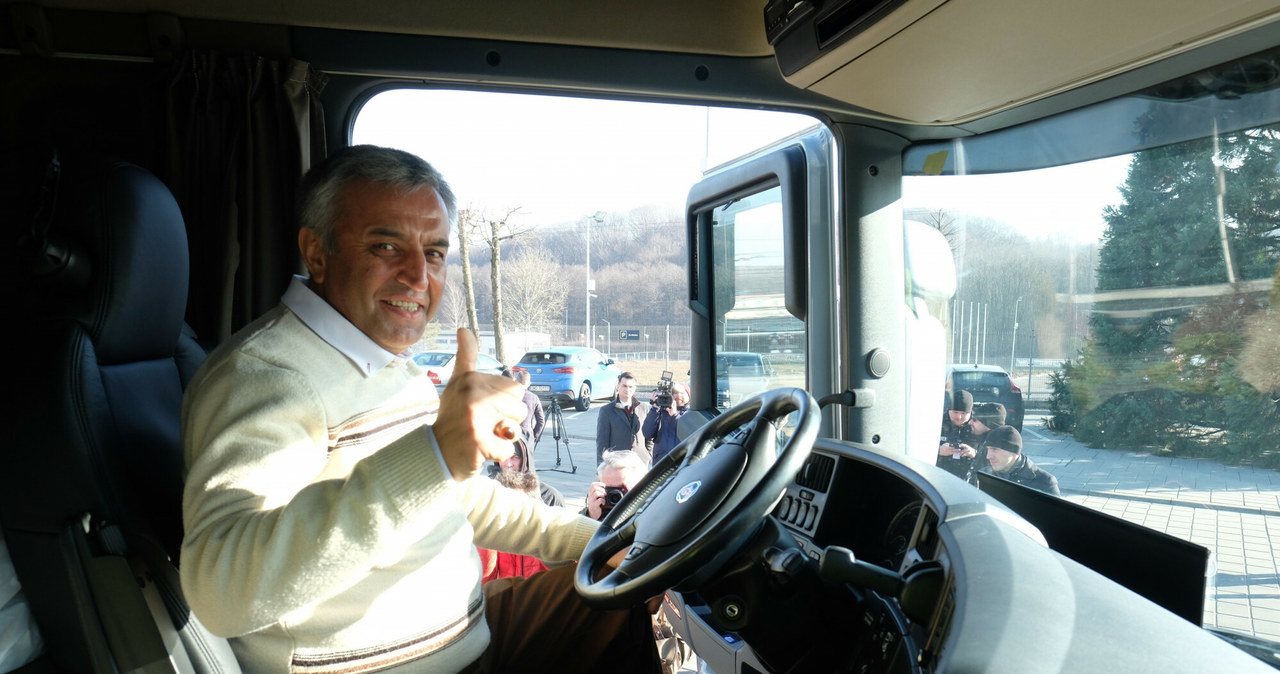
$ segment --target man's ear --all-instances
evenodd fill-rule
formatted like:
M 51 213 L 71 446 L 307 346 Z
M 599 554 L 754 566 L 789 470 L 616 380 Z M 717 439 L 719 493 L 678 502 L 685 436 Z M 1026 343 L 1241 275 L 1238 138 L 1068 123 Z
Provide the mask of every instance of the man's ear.
M 327 260 L 327 252 L 320 238 L 311 227 L 303 227 L 299 229 L 298 242 L 302 257 L 313 283 L 322 284 L 324 280 L 325 264 Z

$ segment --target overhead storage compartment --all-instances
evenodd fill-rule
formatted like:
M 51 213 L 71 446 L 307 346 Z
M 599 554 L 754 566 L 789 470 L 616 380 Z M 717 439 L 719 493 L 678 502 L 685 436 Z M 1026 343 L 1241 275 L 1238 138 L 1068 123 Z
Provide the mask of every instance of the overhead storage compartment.
M 1275 22 L 1280 16 L 1280 5 L 1272 0 L 1125 0 L 1078 0 L 1056 3 L 1021 0 L 773 0 L 764 9 L 765 30 L 782 73 L 789 83 L 866 109 L 892 119 L 925 124 L 958 124 L 1011 108 L 1136 68 L 1224 37 Z

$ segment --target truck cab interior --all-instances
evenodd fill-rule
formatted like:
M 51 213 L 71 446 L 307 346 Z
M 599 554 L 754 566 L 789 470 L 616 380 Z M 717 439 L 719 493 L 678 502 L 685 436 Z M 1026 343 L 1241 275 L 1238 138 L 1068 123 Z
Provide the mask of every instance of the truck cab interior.
M 799 112 L 821 124 L 705 174 L 686 197 L 692 409 L 681 426 L 685 440 L 606 519 L 579 566 L 578 591 L 602 607 L 627 605 L 666 592 L 664 610 L 707 672 L 1263 671 L 1280 666 L 1279 631 L 1206 623 L 1206 578 L 1233 560 L 1212 545 L 1150 529 L 1068 499 L 1051 497 L 990 475 L 976 489 L 934 466 L 946 364 L 981 360 L 963 355 L 964 292 L 985 282 L 963 264 L 944 217 L 928 222 L 927 190 L 1127 156 L 1126 204 L 1107 211 L 1103 243 L 1121 241 L 1140 201 L 1155 223 L 1132 253 L 1093 248 L 1097 264 L 1062 288 L 1031 282 L 1016 294 L 1012 336 L 1068 362 L 1076 387 L 1078 417 L 1075 434 L 1149 417 L 1172 399 L 1203 415 L 1145 432 L 1172 453 L 1241 446 L 1232 463 L 1268 468 L 1280 445 L 1280 322 L 1273 307 L 1280 293 L 1280 6 L 1268 0 L 1033 3 L 1010 0 L 655 0 L 651 2 L 314 2 L 38 0 L 0 3 L 0 215 L 13 430 L 0 446 L 0 533 L 44 648 L 20 672 L 240 671 L 226 639 L 208 632 L 185 606 L 178 583 L 182 470 L 178 417 L 184 388 L 205 354 L 277 303 L 299 263 L 293 198 L 303 172 L 333 149 L 349 145 L 362 105 L 392 89 L 454 89 Z M 722 397 L 716 358 L 757 347 L 729 342 L 730 323 L 752 310 L 790 345 L 768 374 L 769 391 Z M 777 202 L 777 271 L 762 291 L 741 268 L 750 207 Z M 1022 244 L 989 240 L 999 284 L 1011 285 L 1047 261 L 1012 262 Z M 1262 586 L 1274 586 L 1278 545 L 1263 539 L 1241 565 Z M 1252 624 L 1280 626 L 1280 607 L 1248 603 Z M 603 561 L 628 546 L 634 554 L 620 569 L 597 579 Z M 1159 210 L 1185 204 L 1193 187 L 1207 196 L 1178 214 Z M 475 137 L 475 151 L 501 158 L 504 149 Z M 1027 204 L 1047 222 L 1061 203 Z M 1003 364 L 1020 346 L 995 344 Z M 1050 176 L 1067 204 L 1072 186 Z M 1259 511 L 1280 523 L 1280 502 Z

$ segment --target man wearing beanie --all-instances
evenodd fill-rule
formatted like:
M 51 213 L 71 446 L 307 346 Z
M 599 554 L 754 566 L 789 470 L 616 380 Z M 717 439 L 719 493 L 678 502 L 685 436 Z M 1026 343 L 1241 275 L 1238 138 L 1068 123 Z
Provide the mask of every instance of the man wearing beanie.
M 947 417 L 943 421 L 936 465 L 961 478 L 967 480 L 971 474 L 977 452 L 974 446 L 978 444 L 972 424 L 973 401 L 970 391 L 958 390 L 951 395 Z
M 971 458 L 962 458 L 962 462 L 967 463 L 966 471 L 961 477 L 974 486 L 978 486 L 977 471 L 988 465 L 986 451 L 986 437 L 991 430 L 1003 425 L 1006 417 L 1005 408 L 999 402 L 975 403 L 969 422 L 970 433 L 967 441 L 960 444 L 959 450 L 967 455 L 972 450 L 975 455 Z
M 1001 426 L 989 432 L 986 439 L 987 460 L 993 475 L 1057 496 L 1061 494 L 1055 477 L 1039 468 L 1022 453 L 1022 440 L 1018 431 L 1011 426 Z

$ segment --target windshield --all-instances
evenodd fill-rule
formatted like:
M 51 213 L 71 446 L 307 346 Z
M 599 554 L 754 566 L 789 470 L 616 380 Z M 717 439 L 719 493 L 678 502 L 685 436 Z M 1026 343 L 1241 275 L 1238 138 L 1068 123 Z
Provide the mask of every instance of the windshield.
M 1203 546 L 1210 551 L 1203 624 L 1280 641 L 1277 564 L 1280 553 L 1280 327 L 1280 286 L 1280 94 L 1268 87 L 1223 89 L 1231 64 L 1187 79 L 1200 88 L 1167 87 L 1034 125 L 965 142 L 916 147 L 907 155 L 908 174 L 903 183 L 904 216 L 942 231 L 956 260 L 957 291 L 943 318 L 949 333 L 947 359 L 952 364 L 986 363 L 1009 373 L 952 373 L 952 388 L 1007 394 L 1011 380 L 1020 391 L 1008 404 L 1026 406 L 1021 423 L 1022 455 L 1056 478 L 1063 498 Z
M 567 360 L 567 356 L 562 353 L 531 352 L 526 354 L 521 358 L 520 362 L 524 364 L 541 365 L 551 365 L 564 364 Z

